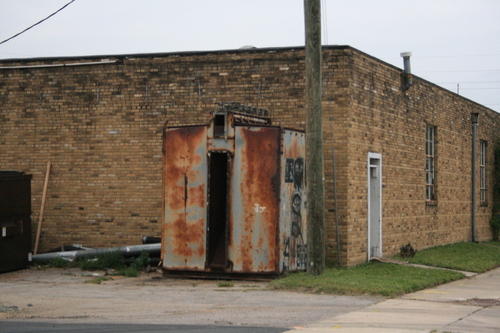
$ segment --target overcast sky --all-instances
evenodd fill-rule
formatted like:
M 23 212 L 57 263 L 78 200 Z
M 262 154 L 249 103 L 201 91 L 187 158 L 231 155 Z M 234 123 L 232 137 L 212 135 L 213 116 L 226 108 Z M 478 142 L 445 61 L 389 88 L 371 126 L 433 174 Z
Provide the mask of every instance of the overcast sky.
M 303 0 L 76 0 L 59 13 L 15 38 L 0 45 L 0 59 L 64 56 L 104 55 L 188 51 L 235 49 L 245 45 L 260 47 L 304 46 L 304 27 Z M 421 77 L 495 110 L 500 112 L 500 0 L 321 0 L 323 13 L 323 44 L 336 45 L 349 45 L 382 60 L 402 68 L 401 52 L 412 51 L 411 65 L 413 73 Z M 20 32 L 57 11 L 72 0 L 0 0 L 0 42 Z

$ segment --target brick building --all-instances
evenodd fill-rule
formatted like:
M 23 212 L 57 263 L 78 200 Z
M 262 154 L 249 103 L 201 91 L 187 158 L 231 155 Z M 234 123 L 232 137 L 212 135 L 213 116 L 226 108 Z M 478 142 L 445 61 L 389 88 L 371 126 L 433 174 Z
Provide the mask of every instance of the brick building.
M 161 231 L 162 201 L 162 130 L 166 120 L 170 126 L 208 123 L 215 103 L 232 101 L 267 109 L 275 124 L 298 129 L 304 129 L 304 48 L 276 48 L 226 51 L 10 60 L 0 60 L 0 170 L 22 171 L 33 175 L 32 187 L 33 227 L 35 231 L 41 199 L 47 161 L 52 163 L 40 245 L 40 252 L 65 244 L 79 243 L 92 247 L 101 247 L 137 244 L 143 235 L 159 236 Z M 327 261 L 332 265 L 337 259 L 337 252 L 332 157 L 335 150 L 341 265 L 349 266 L 365 261 L 371 255 L 392 255 L 409 242 L 418 249 L 449 243 L 471 240 L 472 127 L 470 114 L 478 112 L 477 143 L 477 208 L 475 212 L 477 241 L 491 240 L 489 221 L 491 214 L 493 158 L 493 148 L 500 135 L 500 114 L 415 76 L 411 87 L 405 90 L 402 70 L 348 46 L 327 46 L 323 53 L 323 96 L 326 204 Z

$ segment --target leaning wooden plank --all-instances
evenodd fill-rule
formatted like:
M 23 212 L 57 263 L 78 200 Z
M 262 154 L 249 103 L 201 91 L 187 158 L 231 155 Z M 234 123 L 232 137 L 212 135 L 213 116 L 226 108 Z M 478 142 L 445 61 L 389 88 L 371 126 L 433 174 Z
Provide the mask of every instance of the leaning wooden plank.
M 47 192 L 49 178 L 51 166 L 50 160 L 47 164 L 47 169 L 46 174 L 43 191 L 42 200 L 39 217 L 38 225 L 35 244 L 34 250 L 34 254 L 37 254 L 38 250 L 39 243 L 42 223 L 45 204 Z

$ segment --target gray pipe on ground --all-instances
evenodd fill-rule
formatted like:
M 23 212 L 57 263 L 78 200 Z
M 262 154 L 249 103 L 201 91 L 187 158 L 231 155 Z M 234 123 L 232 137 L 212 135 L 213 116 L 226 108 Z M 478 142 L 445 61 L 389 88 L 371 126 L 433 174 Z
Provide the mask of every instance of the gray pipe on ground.
M 161 237 L 143 236 L 142 239 L 142 244 L 148 244 L 161 243 Z
M 151 244 L 135 245 L 118 247 L 102 248 L 84 250 L 72 251 L 56 252 L 33 255 L 31 260 L 34 262 L 47 262 L 59 258 L 67 259 L 72 260 L 76 258 L 81 258 L 96 257 L 104 254 L 118 252 L 122 253 L 125 257 L 129 257 L 138 256 L 143 252 L 147 252 L 151 254 L 159 254 L 161 250 L 161 243 Z

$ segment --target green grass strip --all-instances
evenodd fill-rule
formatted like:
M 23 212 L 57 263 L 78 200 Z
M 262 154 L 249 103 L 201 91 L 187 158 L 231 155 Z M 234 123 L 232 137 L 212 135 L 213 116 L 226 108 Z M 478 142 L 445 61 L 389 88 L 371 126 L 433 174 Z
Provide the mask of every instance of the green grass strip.
M 420 290 L 463 278 L 463 274 L 458 272 L 435 269 L 430 269 L 382 263 L 367 263 L 352 268 L 344 269 L 334 268 L 326 269 L 324 274 L 317 276 L 309 275 L 303 272 L 291 274 L 284 278 L 276 280 L 271 283 L 271 288 L 279 289 L 311 291 L 317 293 L 322 293 L 352 295 L 361 295 L 365 294 L 392 297 Z
M 404 260 L 414 263 L 444 268 L 481 273 L 492 269 L 500 265 L 500 242 L 475 243 L 469 242 L 463 242 L 461 243 L 451 244 L 432 248 L 417 252 L 414 258 L 404 258 Z

